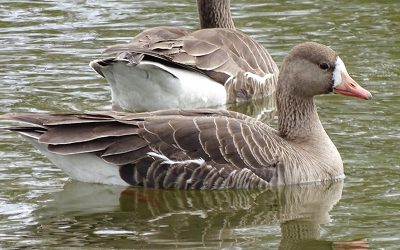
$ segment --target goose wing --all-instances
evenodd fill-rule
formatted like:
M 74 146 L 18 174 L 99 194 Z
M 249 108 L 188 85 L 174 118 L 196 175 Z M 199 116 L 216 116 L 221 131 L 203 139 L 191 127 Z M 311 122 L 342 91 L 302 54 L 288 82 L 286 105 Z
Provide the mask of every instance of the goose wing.
M 135 114 L 112 112 L 101 112 L 82 114 L 10 114 L 0 117 L 3 119 L 26 122 L 29 126 L 11 127 L 7 129 L 16 131 L 37 139 L 39 143 L 48 145 L 48 150 L 56 154 L 69 155 L 85 153 L 93 153 L 108 163 L 120 166 L 120 177 L 131 185 L 164 188 L 204 189 L 265 187 L 276 181 L 278 161 L 276 154 L 279 147 L 271 145 L 278 145 L 280 138 L 273 129 L 249 117 L 238 113 L 226 111 L 198 110 L 180 111 L 163 111 Z
M 266 49 L 250 37 L 237 30 L 216 28 L 199 30 L 191 33 L 188 30 L 174 27 L 157 27 L 143 32 L 136 36 L 130 43 L 112 46 L 105 50 L 105 53 L 120 53 L 117 58 L 130 61 L 132 63 L 138 63 L 138 58 L 142 59 L 144 55 L 162 60 L 188 68 L 202 72 L 221 84 L 225 84 L 229 78 L 235 78 L 239 72 L 245 73 L 248 72 L 248 77 L 255 77 L 256 80 L 261 80 L 267 76 L 278 76 L 278 68 Z

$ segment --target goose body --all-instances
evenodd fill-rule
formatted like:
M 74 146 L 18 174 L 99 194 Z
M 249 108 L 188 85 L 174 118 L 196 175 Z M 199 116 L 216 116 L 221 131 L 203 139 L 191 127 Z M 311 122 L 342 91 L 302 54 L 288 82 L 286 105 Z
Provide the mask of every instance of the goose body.
M 278 74 L 278 68 L 266 49 L 250 37 L 235 29 L 229 8 L 229 0 L 198 0 L 198 5 L 201 29 L 193 32 L 185 28 L 171 27 L 158 27 L 145 30 L 136 36 L 127 44 L 113 46 L 105 50 L 105 54 L 115 54 L 117 56 L 93 61 L 89 64 L 93 69 L 107 80 L 111 87 L 113 110 L 146 111 L 177 108 L 193 108 L 217 106 L 271 96 L 275 92 Z
M 344 176 L 342 160 L 338 151 L 324 130 L 317 114 L 313 97 L 320 94 L 335 93 L 366 99 L 371 98 L 371 94 L 360 86 L 349 76 L 343 63 L 333 50 L 323 45 L 310 42 L 295 46 L 283 62 L 277 90 L 277 102 L 279 122 L 276 130 L 255 119 L 236 112 L 217 110 L 168 110 L 134 114 L 114 111 L 79 114 L 4 114 L 1 119 L 23 122 L 28 125 L 6 128 L 20 133 L 31 142 L 53 162 L 73 178 L 82 181 L 108 184 L 142 186 L 161 188 L 199 189 L 252 188 L 320 181 L 340 178 Z

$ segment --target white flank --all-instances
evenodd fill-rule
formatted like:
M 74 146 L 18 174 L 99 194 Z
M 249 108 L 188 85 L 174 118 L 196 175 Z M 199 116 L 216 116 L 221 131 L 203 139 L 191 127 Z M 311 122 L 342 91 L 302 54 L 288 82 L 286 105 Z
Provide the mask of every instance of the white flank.
M 341 84 L 342 80 L 342 73 L 348 74 L 347 71 L 347 70 L 343 62 L 339 56 L 337 56 L 335 65 L 335 69 L 333 73 L 333 83 L 334 81 L 333 87 L 336 87 Z
M 156 158 L 162 159 L 165 160 L 161 163 L 167 164 L 171 164 L 169 165 L 176 164 L 183 164 L 194 163 L 200 165 L 204 164 L 205 162 L 202 158 L 198 159 L 188 160 L 180 161 L 176 161 L 172 160 L 165 156 L 164 155 L 153 152 L 149 152 L 148 155 L 153 157 Z
M 187 70 L 169 67 L 159 63 L 147 61 L 143 61 L 138 65 L 131 65 L 123 61 L 121 61 L 106 67 L 101 67 L 104 75 L 111 86 L 113 106 L 119 108 L 130 111 L 147 111 L 164 109 L 183 108 L 191 108 L 206 107 L 222 105 L 226 103 L 226 94 L 225 87 L 205 75 Z
M 27 140 L 44 155 L 54 164 L 61 169 L 68 175 L 73 179 L 84 182 L 106 184 L 110 185 L 129 186 L 129 184 L 122 180 L 119 173 L 119 166 L 114 165 L 106 163 L 105 161 L 93 154 L 87 153 L 78 154 L 70 155 L 62 155 L 50 152 L 47 148 L 47 145 L 45 144 L 38 143 L 37 140 L 23 135 L 23 137 Z

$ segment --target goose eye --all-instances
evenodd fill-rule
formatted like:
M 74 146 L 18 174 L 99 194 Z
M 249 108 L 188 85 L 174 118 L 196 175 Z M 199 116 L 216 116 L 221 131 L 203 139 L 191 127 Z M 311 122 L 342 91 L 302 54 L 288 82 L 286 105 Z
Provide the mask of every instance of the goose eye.
M 329 68 L 329 65 L 326 63 L 322 63 L 318 66 L 322 69 L 325 70 Z

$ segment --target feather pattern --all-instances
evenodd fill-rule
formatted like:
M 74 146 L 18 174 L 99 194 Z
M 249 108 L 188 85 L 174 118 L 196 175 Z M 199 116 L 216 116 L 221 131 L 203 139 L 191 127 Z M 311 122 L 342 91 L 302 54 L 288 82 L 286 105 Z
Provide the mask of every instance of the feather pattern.
M 296 151 L 290 152 L 291 148 L 289 144 L 280 137 L 277 132 L 264 124 L 242 114 L 227 111 L 195 110 L 170 110 L 164 111 L 135 114 L 116 112 L 96 112 L 83 115 L 64 115 L 34 114 L 6 115 L 1 118 L 31 123 L 31 127 L 23 127 L 24 132 L 33 131 L 40 134 L 38 141 L 42 144 L 46 145 L 51 153 L 65 155 L 76 155 L 86 153 L 93 154 L 110 164 L 118 166 L 121 178 L 130 185 L 137 185 L 160 188 L 205 189 L 240 188 L 248 188 L 265 187 L 278 184 L 277 180 L 285 178 L 287 184 L 298 182 L 294 176 L 279 176 L 280 172 L 277 168 L 293 168 L 286 157 L 289 153 L 292 158 Z M 49 125 L 45 125 L 53 116 L 57 123 Z M 316 167 L 320 164 L 315 160 L 309 167 Z M 89 116 L 92 122 L 88 123 Z M 82 123 L 77 122 L 82 118 Z
M 213 29 L 199 30 L 191 33 L 185 32 L 178 33 L 184 35 L 180 37 L 176 36 L 160 36 L 161 31 L 176 30 L 179 28 L 173 27 L 158 27 L 146 30 L 146 39 L 143 39 L 142 33 L 136 37 L 128 44 L 118 45 L 112 46 L 105 50 L 106 54 L 115 53 L 120 53 L 117 61 L 108 61 L 113 64 L 119 60 L 132 61 L 128 58 L 141 54 L 146 56 L 155 57 L 172 63 L 176 63 L 180 66 L 189 69 L 196 69 L 223 85 L 227 84 L 232 85 L 231 81 L 236 83 L 236 90 L 231 87 L 227 87 L 227 94 L 229 102 L 236 102 L 246 100 L 259 98 L 267 93 L 275 92 L 278 73 L 278 69 L 275 63 L 265 48 L 248 36 L 239 31 L 231 29 Z M 248 95 L 240 94 L 239 88 Z
M 147 82 L 146 87 L 164 85 L 145 94 L 170 89 L 177 92 L 175 82 L 179 81 L 182 86 L 190 85 L 197 76 L 207 76 L 213 83 L 216 88 L 206 87 L 204 79 L 197 83 L 200 87 L 204 86 L 205 90 L 196 100 L 192 100 L 188 103 L 176 103 L 175 108 L 190 107 L 194 108 L 253 100 L 263 97 L 273 98 L 276 88 L 277 79 L 279 71 L 275 63 L 265 48 L 250 37 L 235 29 L 225 29 L 219 28 L 199 30 L 193 32 L 175 27 L 156 27 L 145 31 L 133 38 L 129 43 L 112 46 L 106 49 L 103 53 L 110 54 L 117 54 L 116 58 L 109 58 L 94 61 L 90 64 L 92 68 L 109 81 L 112 87 L 114 106 L 124 110 L 155 110 L 154 103 L 148 106 L 142 103 L 132 96 L 123 101 L 121 96 L 128 95 L 132 91 L 140 92 L 143 87 L 132 87 L 131 90 L 123 89 L 126 84 L 133 86 L 142 81 Z M 156 63 L 197 73 L 190 78 L 192 82 L 187 83 L 175 73 L 169 72 L 176 78 L 175 80 L 150 83 L 151 79 L 137 78 L 140 74 L 133 71 L 134 67 L 139 71 L 144 63 L 154 64 L 153 70 L 169 71 L 168 69 L 160 67 Z M 225 89 L 224 100 L 214 100 L 212 96 L 218 85 Z M 161 101 L 158 109 L 165 109 Z M 270 109 L 274 109 L 274 102 L 270 102 Z M 144 68 L 150 74 L 157 75 Z M 205 97 L 207 102 L 202 101 Z

